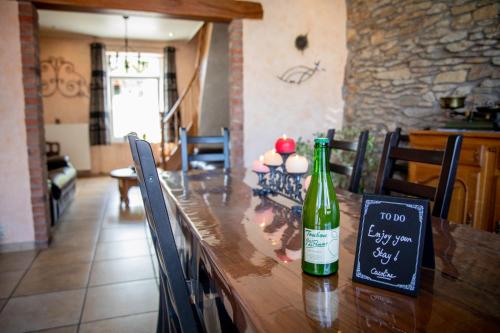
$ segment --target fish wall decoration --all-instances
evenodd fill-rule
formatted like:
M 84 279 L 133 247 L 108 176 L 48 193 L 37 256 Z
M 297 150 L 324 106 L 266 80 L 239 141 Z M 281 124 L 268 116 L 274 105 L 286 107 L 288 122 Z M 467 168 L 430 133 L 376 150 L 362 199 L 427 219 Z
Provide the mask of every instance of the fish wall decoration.
M 304 65 L 300 65 L 294 66 L 288 69 L 284 72 L 281 75 L 277 76 L 279 80 L 291 84 L 299 85 L 308 80 L 313 76 L 319 71 L 325 71 L 325 69 L 320 67 L 320 61 L 316 61 L 313 67 L 309 67 Z

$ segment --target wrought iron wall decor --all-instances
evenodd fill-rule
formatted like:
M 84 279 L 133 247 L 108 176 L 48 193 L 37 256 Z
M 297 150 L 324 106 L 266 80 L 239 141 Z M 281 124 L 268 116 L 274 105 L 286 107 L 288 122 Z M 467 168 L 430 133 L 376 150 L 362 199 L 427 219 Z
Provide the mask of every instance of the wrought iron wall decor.
M 300 65 L 294 66 L 286 70 L 285 72 L 278 76 L 278 79 L 286 83 L 299 85 L 308 80 L 313 76 L 319 71 L 325 71 L 325 69 L 320 67 L 320 61 L 316 61 L 313 67 L 303 66 L 305 65 Z
M 89 97 L 89 87 L 87 82 L 81 73 L 76 72 L 74 64 L 66 60 L 62 57 L 52 57 L 52 56 L 47 59 L 41 61 L 42 83 L 42 97 L 48 97 L 52 96 L 57 92 L 66 97 Z
M 308 38 L 307 34 L 303 34 L 296 37 L 295 42 L 295 46 L 298 50 L 303 52 L 309 45 Z

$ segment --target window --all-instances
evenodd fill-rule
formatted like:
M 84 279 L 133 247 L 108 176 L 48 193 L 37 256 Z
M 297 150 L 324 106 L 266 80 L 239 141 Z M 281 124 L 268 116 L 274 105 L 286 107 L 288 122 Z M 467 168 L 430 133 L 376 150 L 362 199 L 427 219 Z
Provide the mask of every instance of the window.
M 122 53 L 108 52 L 110 72 L 109 78 L 111 101 L 111 120 L 113 141 L 123 141 L 124 137 L 131 132 L 136 132 L 139 137 L 145 136 L 148 141 L 155 142 L 160 142 L 161 138 L 160 119 L 160 113 L 162 110 L 163 88 L 161 65 L 162 56 L 158 54 L 141 54 L 141 61 L 145 61 L 145 66 L 142 72 L 137 71 L 137 54 L 128 54 Z M 125 68 L 125 59 L 127 59 L 129 64 L 128 72 Z

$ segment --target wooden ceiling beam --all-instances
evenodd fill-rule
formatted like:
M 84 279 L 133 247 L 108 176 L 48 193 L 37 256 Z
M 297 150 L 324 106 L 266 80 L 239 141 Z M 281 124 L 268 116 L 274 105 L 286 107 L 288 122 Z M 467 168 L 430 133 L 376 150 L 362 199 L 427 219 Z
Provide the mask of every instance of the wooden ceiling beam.
M 38 8 L 47 9 L 92 12 L 99 12 L 123 14 L 129 14 L 132 12 L 140 12 L 145 14 L 165 16 L 173 18 L 188 19 L 207 21 L 230 21 L 234 19 L 262 19 L 263 15 L 263 10 L 260 3 L 247 1 L 223 0 L 31 0 Z

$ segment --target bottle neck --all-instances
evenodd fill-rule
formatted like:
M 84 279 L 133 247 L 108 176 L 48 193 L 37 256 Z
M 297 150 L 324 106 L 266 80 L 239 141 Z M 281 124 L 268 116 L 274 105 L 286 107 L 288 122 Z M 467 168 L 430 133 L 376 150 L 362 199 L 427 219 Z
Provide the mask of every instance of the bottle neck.
M 314 153 L 314 173 L 320 174 L 323 173 L 329 173 L 329 149 L 327 144 L 315 144 Z

